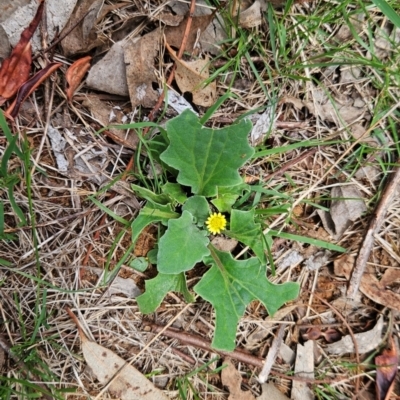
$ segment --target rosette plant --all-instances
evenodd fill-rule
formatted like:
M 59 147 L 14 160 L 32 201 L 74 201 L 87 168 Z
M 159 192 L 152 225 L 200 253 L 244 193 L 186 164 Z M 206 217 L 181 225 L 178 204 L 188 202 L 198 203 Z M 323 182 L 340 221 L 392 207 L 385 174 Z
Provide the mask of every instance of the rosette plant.
M 297 283 L 272 284 L 267 277 L 266 238 L 263 234 L 261 224 L 255 222 L 255 209 L 245 211 L 235 208 L 235 204 L 247 187 L 238 171 L 254 155 L 254 150 L 248 143 L 248 135 L 251 129 L 250 121 L 243 120 L 229 127 L 218 129 L 203 127 L 197 116 L 188 110 L 167 122 L 166 129 L 158 139 L 158 144 L 152 147 L 152 155 L 166 170 L 170 179 L 161 189 L 161 193 L 156 193 L 137 185 L 132 185 L 133 191 L 147 202 L 131 225 L 133 241 L 137 240 L 141 232 L 148 224 L 160 223 L 160 237 L 157 244 L 155 260 L 158 272 L 156 277 L 147 281 L 145 291 L 137 300 L 141 313 L 153 313 L 169 291 L 181 292 L 188 303 L 194 299 L 187 287 L 185 274 L 199 263 L 204 263 L 209 268 L 193 288 L 194 292 L 213 305 L 216 315 L 216 326 L 212 346 L 217 349 L 228 351 L 234 350 L 237 325 L 250 301 L 258 299 L 272 316 L 286 302 L 298 297 L 299 288 Z M 210 236 L 220 234 L 233 238 L 249 248 L 246 258 L 236 259 L 231 253 L 219 250 L 211 244 Z

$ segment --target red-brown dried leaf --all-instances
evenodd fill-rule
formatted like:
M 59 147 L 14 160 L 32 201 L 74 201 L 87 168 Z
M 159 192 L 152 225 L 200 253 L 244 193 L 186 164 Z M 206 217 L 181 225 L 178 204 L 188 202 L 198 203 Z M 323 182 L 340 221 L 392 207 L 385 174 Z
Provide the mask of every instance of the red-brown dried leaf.
M 20 87 L 29 77 L 32 59 L 31 49 L 31 45 L 30 41 L 42 17 L 44 4 L 44 0 L 41 0 L 38 9 L 34 18 L 28 27 L 22 32 L 20 40 L 13 50 L 9 58 L 3 61 L 3 63 L 0 69 L 0 106 L 8 99 L 14 96 Z
M 396 348 L 394 341 L 392 337 L 390 337 L 390 346 L 382 351 L 382 355 L 375 357 L 375 364 L 377 365 L 376 382 L 376 386 L 377 400 L 387 400 L 390 398 L 394 385 L 397 371 L 398 363 L 398 356 Z
M 18 91 L 17 95 L 10 107 L 6 110 L 6 114 L 10 115 L 13 120 L 16 117 L 19 111 L 21 105 L 24 100 L 48 77 L 62 65 L 62 63 L 50 63 L 44 68 L 38 72 L 21 86 Z
M 90 67 L 90 62 L 92 57 L 86 56 L 74 62 L 68 69 L 66 73 L 66 80 L 68 84 L 66 91 L 68 102 L 71 102 L 73 95 L 83 78 L 86 73 Z

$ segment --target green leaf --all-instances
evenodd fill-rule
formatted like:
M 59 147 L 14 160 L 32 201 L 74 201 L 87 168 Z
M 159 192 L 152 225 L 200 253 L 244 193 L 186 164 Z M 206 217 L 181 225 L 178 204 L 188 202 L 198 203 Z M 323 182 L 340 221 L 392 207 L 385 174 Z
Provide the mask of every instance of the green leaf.
M 247 136 L 251 128 L 251 123 L 246 121 L 221 129 L 212 129 L 203 127 L 194 113 L 186 109 L 181 115 L 167 122 L 166 126 L 170 144 L 166 151 L 162 153 L 160 157 L 162 161 L 179 171 L 177 180 L 180 184 L 190 186 L 194 194 L 202 195 L 208 197 L 217 195 L 217 186 L 231 186 L 243 182 L 237 170 L 253 155 L 254 151 L 248 143 Z
M 205 258 L 204 263 L 213 265 L 194 288 L 198 294 L 214 306 L 216 314 L 216 327 L 212 346 L 217 349 L 227 351 L 233 351 L 235 347 L 235 341 L 237 325 L 244 313 L 247 305 L 252 301 L 257 299 L 261 301 L 271 316 L 286 302 L 295 299 L 299 292 L 299 285 L 291 282 L 278 285 L 269 282 L 266 276 L 265 266 L 261 265 L 259 259 L 254 257 L 246 260 L 234 260 L 230 253 L 220 251 L 211 247 L 211 256 Z
M 150 202 L 162 205 L 165 205 L 171 202 L 171 200 L 168 195 L 164 194 L 156 194 L 150 190 L 134 184 L 130 184 L 132 189 L 136 194 L 136 195 Z
M 167 182 L 166 184 L 162 186 L 162 190 L 164 194 L 169 196 L 170 199 L 180 204 L 184 204 L 187 199 L 187 197 L 180 184 Z
M 146 270 L 149 264 L 145 257 L 137 257 L 132 260 L 129 265 L 132 268 L 138 271 L 143 272 Z
M 132 231 L 132 242 L 135 243 L 139 236 L 142 230 L 148 225 L 155 222 L 160 222 L 167 225 L 169 219 L 173 218 L 177 218 L 180 216 L 172 210 L 172 205 L 161 205 L 150 203 L 148 203 L 140 212 L 131 225 Z
M 246 188 L 248 191 L 249 185 L 242 183 L 241 184 L 229 187 L 218 187 L 217 190 L 218 191 L 217 198 L 211 201 L 217 208 L 219 212 L 231 212 L 231 208 L 235 203 L 239 196 L 241 196 Z
M 226 231 L 226 235 L 239 241 L 250 247 L 264 265 L 267 261 L 263 242 L 261 224 L 254 222 L 254 210 L 246 211 L 232 210 L 230 222 L 230 230 Z
M 185 210 L 189 212 L 193 215 L 195 223 L 200 226 L 204 225 L 205 222 L 209 216 L 210 212 L 209 204 L 204 196 L 192 196 L 186 201 L 181 210 Z
M 159 241 L 159 248 L 157 262 L 157 267 L 158 271 L 164 274 L 175 274 L 189 270 L 194 267 L 196 263 L 201 261 L 205 256 L 209 255 L 210 252 L 207 246 L 209 242 L 206 231 L 201 231 L 194 225 L 192 214 L 184 210 L 182 216 L 177 219 L 172 219 L 168 221 L 168 229 Z
M 154 278 L 146 281 L 146 292 L 136 298 L 140 311 L 145 314 L 153 312 L 158 308 L 164 298 L 169 292 L 173 291 L 182 293 L 187 303 L 189 303 L 194 301 L 193 295 L 189 292 L 187 288 L 185 275 L 184 273 L 174 274 L 164 274 L 160 273 Z

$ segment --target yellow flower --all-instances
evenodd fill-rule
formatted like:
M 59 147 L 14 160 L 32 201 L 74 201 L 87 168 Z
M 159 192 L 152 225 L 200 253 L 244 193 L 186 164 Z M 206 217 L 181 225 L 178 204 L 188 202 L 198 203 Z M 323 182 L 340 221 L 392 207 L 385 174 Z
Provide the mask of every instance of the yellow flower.
M 220 213 L 213 213 L 207 220 L 206 222 L 208 230 L 213 234 L 218 234 L 223 230 L 226 228 L 227 222 L 225 216 Z

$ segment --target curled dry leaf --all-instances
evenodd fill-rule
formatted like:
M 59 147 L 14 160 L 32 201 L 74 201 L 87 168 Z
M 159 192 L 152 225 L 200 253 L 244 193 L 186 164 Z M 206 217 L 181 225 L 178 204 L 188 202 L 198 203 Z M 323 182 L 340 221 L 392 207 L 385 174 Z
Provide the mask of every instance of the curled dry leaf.
M 216 96 L 216 82 L 212 82 L 205 86 L 205 82 L 209 76 L 208 66 L 209 62 L 208 59 L 204 60 L 199 59 L 191 62 L 186 62 L 177 58 L 176 54 L 170 46 L 166 42 L 166 46 L 171 56 L 176 63 L 176 67 L 175 78 L 178 86 L 182 93 L 187 92 L 191 92 L 193 96 L 193 103 L 201 106 L 208 107 L 215 103 Z
M 0 69 L 0 106 L 8 99 L 14 96 L 20 87 L 29 77 L 32 58 L 30 40 L 40 21 L 43 13 L 44 2 L 41 1 L 34 18 L 28 27 L 23 31 L 19 42 L 13 50 L 9 58 L 4 61 Z
M 394 387 L 395 379 L 397 373 L 398 361 L 398 356 L 396 346 L 392 336 L 391 335 L 389 346 L 383 350 L 382 355 L 375 357 L 375 364 L 377 365 L 376 378 L 376 384 L 377 400 L 389 400 Z
M 86 73 L 90 67 L 91 56 L 86 56 L 74 62 L 68 69 L 66 73 L 66 79 L 68 86 L 66 91 L 68 102 L 71 102 L 73 95 L 83 78 Z
M 330 213 L 319 210 L 318 213 L 321 218 L 325 229 L 336 239 L 340 238 L 348 227 L 367 210 L 365 203 L 362 199 L 362 195 L 356 185 L 343 185 L 332 188 L 331 195 L 332 200 L 331 204 Z
M 127 364 L 123 359 L 108 349 L 89 340 L 83 332 L 76 317 L 69 308 L 67 312 L 77 325 L 82 344 L 82 349 L 85 360 L 93 373 L 102 385 L 108 385 L 108 390 L 113 397 L 123 400 L 168 400 L 168 397 L 160 390 L 153 385 L 147 378 L 131 365 Z
M 44 68 L 38 72 L 31 78 L 22 85 L 19 89 L 16 98 L 6 112 L 11 118 L 15 118 L 19 111 L 21 105 L 26 98 L 46 79 L 63 64 L 61 63 L 50 63 Z

